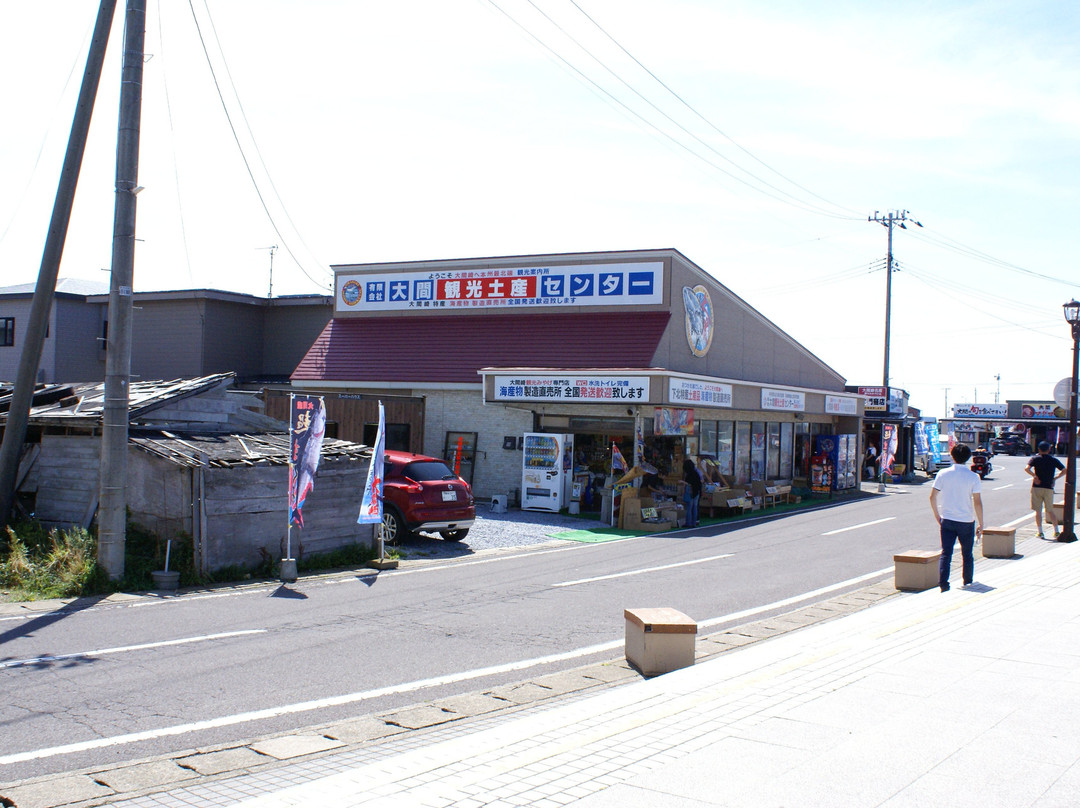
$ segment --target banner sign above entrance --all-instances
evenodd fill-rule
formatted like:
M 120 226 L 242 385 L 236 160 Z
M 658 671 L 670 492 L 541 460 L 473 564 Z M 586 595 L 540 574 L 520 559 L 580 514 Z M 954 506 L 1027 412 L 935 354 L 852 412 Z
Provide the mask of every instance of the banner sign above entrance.
M 805 393 L 764 388 L 761 391 L 761 408 L 766 410 L 805 411 Z
M 615 403 L 647 401 L 650 396 L 650 377 L 624 376 L 578 376 L 503 375 L 494 377 L 494 401 L 555 401 L 567 403 Z
M 406 272 L 367 274 L 340 273 L 336 277 L 335 313 L 427 309 L 489 308 L 627 305 L 659 304 L 663 302 L 663 264 L 658 262 L 455 270 L 441 272 Z
M 857 400 L 849 397 L 825 395 L 825 413 L 833 415 L 857 415 Z
M 979 404 L 957 404 L 953 405 L 953 417 L 958 418 L 985 417 L 1006 417 L 1007 413 L 1007 405 L 998 403 L 990 404 Z
M 728 384 L 672 378 L 669 382 L 669 400 L 675 404 L 685 404 L 703 406 L 732 407 L 732 385 Z

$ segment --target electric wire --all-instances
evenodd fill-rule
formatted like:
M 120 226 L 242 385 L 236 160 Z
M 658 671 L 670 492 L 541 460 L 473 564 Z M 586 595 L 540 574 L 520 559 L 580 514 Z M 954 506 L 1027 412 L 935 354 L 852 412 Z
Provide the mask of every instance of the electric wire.
M 712 145 L 694 133 L 662 109 L 597 56 L 554 19 L 536 4 L 535 0 L 526 0 L 530 5 L 568 39 L 616 80 L 679 130 L 735 169 L 744 173 L 754 180 L 801 205 L 810 204 L 757 176 L 725 155 Z M 675 95 L 667 86 L 655 79 L 663 86 Z M 823 210 L 826 215 L 835 215 Z
M 256 179 L 227 105 L 205 41 L 201 25 L 195 12 L 193 0 L 189 0 L 189 6 L 203 52 L 220 102 L 231 132 L 238 148 L 244 165 L 260 203 L 272 226 L 288 253 L 305 277 L 321 289 L 329 286 L 329 282 L 321 282 L 312 277 L 294 253 L 270 210 L 265 197 Z M 332 277 L 328 269 L 319 267 L 326 275 Z
M 853 218 L 858 218 L 854 211 L 831 201 L 805 187 L 768 164 L 740 144 L 701 113 L 636 57 L 578 4 L 575 0 L 568 1 L 606 37 L 628 57 L 670 94 L 706 125 L 757 163 L 800 190 L 827 204 L 851 214 Z M 740 169 L 750 174 L 746 169 Z
M 213 36 L 231 89 L 259 163 L 286 220 L 299 240 L 300 244 L 310 257 L 314 257 L 314 253 L 304 240 L 303 236 L 293 220 L 278 191 L 272 175 L 267 167 L 252 128 L 246 114 L 246 110 L 241 100 L 234 81 L 212 16 L 210 12 L 207 0 L 203 0 Z M 320 265 L 321 269 L 328 277 L 331 283 L 334 274 Z
M 38 150 L 24 186 L 18 197 L 9 219 L 0 235 L 0 244 L 4 241 L 16 219 L 23 208 L 26 197 L 30 189 L 35 183 L 35 178 L 48 141 L 56 123 L 61 106 L 76 74 L 83 55 L 89 53 L 89 44 L 96 21 L 96 17 L 90 17 L 79 47 L 75 49 L 75 53 L 67 77 L 54 105 L 53 111 L 39 145 Z
M 1069 286 L 1075 288 L 1076 282 L 1037 272 L 1001 259 L 952 239 L 939 232 L 932 234 L 919 229 L 910 231 L 916 238 L 921 239 L 932 245 L 1008 270 L 1032 277 Z
M 627 111 L 636 119 L 677 146 L 720 173 L 756 192 L 779 202 L 813 214 L 839 219 L 851 219 L 855 217 L 833 213 L 819 208 L 811 207 L 806 203 L 789 200 L 758 187 L 720 166 L 661 128 L 617 97 L 586 74 L 502 7 L 494 0 L 488 0 L 489 4 L 503 15 L 534 41 L 554 56 L 575 74 Z
M 808 277 L 791 282 L 782 283 L 760 288 L 758 292 L 762 294 L 775 295 L 800 292 L 808 288 L 822 287 L 851 280 L 880 271 L 885 267 L 886 259 L 882 258 L 868 264 L 864 263 L 826 275 L 820 276 Z

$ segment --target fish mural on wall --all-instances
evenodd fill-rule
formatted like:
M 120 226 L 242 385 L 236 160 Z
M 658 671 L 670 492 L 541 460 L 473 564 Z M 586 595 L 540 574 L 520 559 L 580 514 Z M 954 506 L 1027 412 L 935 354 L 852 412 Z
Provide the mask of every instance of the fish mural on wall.
M 706 355 L 711 345 L 714 329 L 713 309 L 710 296 L 704 286 L 699 285 L 692 288 L 684 286 L 682 292 L 684 307 L 686 315 L 685 320 L 688 345 L 695 356 L 702 357 Z

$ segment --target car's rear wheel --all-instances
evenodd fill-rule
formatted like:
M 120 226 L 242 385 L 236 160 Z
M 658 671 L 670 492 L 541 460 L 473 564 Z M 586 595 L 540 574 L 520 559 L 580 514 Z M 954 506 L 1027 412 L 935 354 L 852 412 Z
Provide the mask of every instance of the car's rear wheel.
M 383 515 L 384 542 L 394 543 L 406 539 L 410 532 L 405 525 L 404 521 L 400 514 L 393 508 L 385 507 Z
M 454 542 L 462 541 L 469 534 L 469 528 L 463 529 L 440 531 L 440 535 L 444 540 Z

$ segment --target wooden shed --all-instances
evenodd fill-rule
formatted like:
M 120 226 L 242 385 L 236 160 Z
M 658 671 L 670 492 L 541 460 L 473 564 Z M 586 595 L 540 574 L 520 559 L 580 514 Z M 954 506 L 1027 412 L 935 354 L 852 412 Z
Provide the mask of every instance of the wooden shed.
M 288 425 L 257 412 L 259 402 L 248 395 L 230 390 L 234 374 L 219 374 L 198 379 L 131 383 L 129 449 L 127 463 L 127 498 L 131 519 L 165 539 L 183 532 L 193 537 L 195 567 L 205 573 L 231 565 L 256 566 L 267 558 L 283 558 L 288 530 Z M 18 478 L 18 492 L 33 502 L 33 516 L 48 526 L 90 525 L 97 508 L 103 385 L 73 385 L 40 391 L 30 415 L 30 428 Z M 303 508 L 304 529 L 293 528 L 291 540 L 293 556 L 329 551 L 358 542 L 372 543 L 373 527 L 357 525 L 356 519 L 371 457 L 370 447 L 328 438 L 323 444 L 318 476 Z

